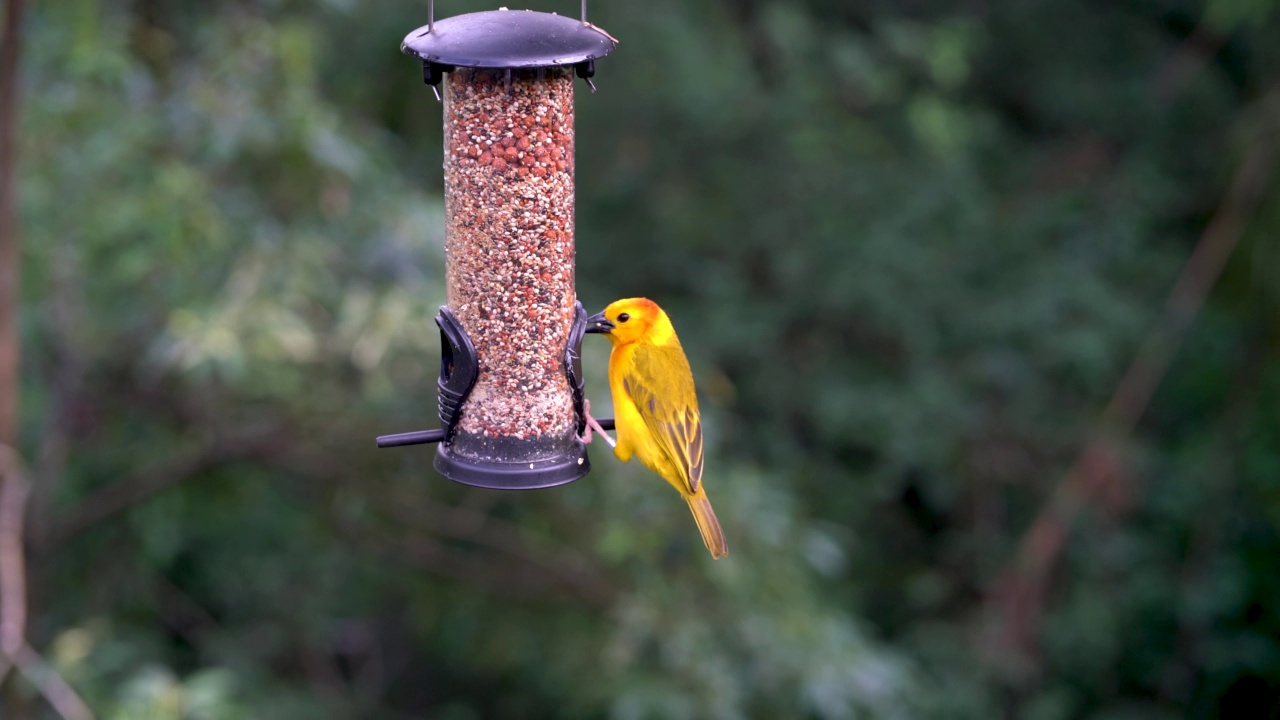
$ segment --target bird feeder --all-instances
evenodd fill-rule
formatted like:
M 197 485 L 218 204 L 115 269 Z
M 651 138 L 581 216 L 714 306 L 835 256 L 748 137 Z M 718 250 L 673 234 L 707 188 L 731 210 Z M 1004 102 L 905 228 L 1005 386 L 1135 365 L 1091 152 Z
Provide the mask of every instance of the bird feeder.
M 496 489 L 530 489 L 559 485 L 581 478 L 590 468 L 585 446 L 579 438 L 586 424 L 579 351 L 587 316 L 576 300 L 574 277 L 574 76 L 591 84 L 595 60 L 612 52 L 617 41 L 586 21 L 586 0 L 580 19 L 529 10 L 500 10 L 465 14 L 436 21 L 429 5 L 429 23 L 408 34 L 401 51 L 422 61 L 424 81 L 443 99 L 446 275 L 447 303 L 435 318 L 441 334 L 442 359 L 438 384 L 441 429 L 379 437 L 379 447 L 438 442 L 434 466 L 446 478 L 465 484 Z

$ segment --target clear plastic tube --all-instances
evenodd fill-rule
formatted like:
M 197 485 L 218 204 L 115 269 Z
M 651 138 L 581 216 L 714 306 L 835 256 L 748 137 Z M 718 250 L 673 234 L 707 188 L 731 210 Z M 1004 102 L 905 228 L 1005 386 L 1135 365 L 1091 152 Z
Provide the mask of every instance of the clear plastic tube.
M 480 376 L 463 406 L 450 452 L 460 457 L 483 462 L 530 462 L 564 455 L 573 448 L 577 421 L 563 359 L 574 312 L 574 79 L 570 68 L 505 70 L 459 68 L 444 76 L 447 301 L 476 348 Z

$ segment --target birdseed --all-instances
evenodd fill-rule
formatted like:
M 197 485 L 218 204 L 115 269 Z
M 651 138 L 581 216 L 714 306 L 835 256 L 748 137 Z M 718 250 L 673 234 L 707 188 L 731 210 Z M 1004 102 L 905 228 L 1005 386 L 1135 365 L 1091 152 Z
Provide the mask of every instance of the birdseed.
M 493 70 L 460 68 L 447 74 L 444 84 L 447 295 L 450 306 L 474 343 L 479 361 L 479 378 L 463 407 L 452 451 L 478 459 L 492 459 L 496 447 L 510 448 L 512 440 L 529 442 L 523 460 L 539 459 L 528 453 L 545 448 L 547 458 L 561 453 L 577 434 L 572 393 L 565 375 L 564 353 L 574 314 L 574 139 L 573 78 L 570 69 Z

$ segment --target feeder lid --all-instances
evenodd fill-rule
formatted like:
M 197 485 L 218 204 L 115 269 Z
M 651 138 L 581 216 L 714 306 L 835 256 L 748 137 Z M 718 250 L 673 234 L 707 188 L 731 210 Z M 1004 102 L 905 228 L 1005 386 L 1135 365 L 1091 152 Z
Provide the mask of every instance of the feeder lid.
M 526 10 L 498 10 L 464 14 L 435 21 L 433 26 L 423 26 L 409 33 L 401 45 L 402 52 L 429 62 L 446 65 L 481 68 L 530 68 L 571 65 L 606 56 L 617 46 L 609 36 L 580 20 L 555 14 Z

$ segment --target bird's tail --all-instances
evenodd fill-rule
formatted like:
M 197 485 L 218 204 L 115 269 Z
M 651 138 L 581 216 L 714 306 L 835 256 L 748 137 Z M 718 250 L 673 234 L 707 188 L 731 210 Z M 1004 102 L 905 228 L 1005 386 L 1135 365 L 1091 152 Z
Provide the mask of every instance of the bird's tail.
M 713 558 L 717 559 L 728 554 L 727 544 L 721 527 L 704 490 L 694 495 L 686 495 L 685 498 L 694 516 L 704 541 Z

